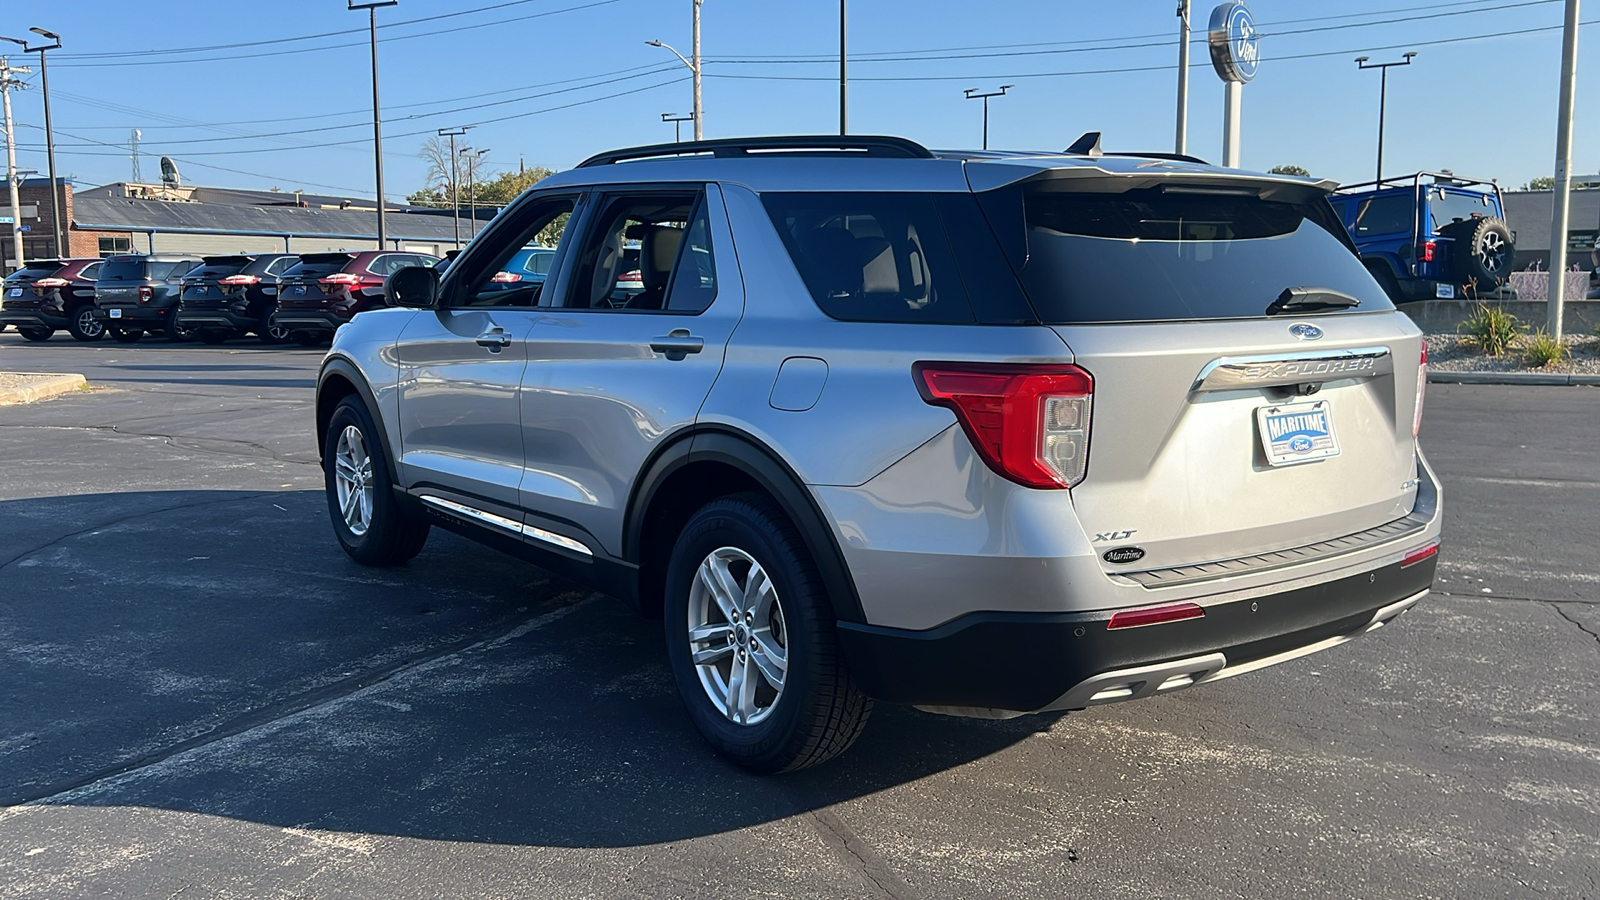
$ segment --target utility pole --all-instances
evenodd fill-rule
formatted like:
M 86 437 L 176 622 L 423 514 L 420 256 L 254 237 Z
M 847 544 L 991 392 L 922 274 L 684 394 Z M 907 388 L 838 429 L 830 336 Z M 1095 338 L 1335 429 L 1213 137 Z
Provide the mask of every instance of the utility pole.
M 369 12 L 369 23 L 371 54 L 375 172 L 377 199 L 377 248 L 383 249 L 386 242 L 386 229 L 383 172 L 382 143 L 376 27 L 376 8 L 397 5 L 398 0 L 371 0 L 363 3 L 347 0 L 348 11 L 365 10 Z
M 692 0 L 693 12 L 692 56 L 693 92 L 694 137 L 697 142 L 703 140 L 702 73 L 701 42 L 701 7 L 703 0 Z
M 847 29 L 846 0 L 840 0 L 840 113 L 839 132 L 841 136 L 848 134 L 847 102 L 848 98 L 847 63 Z
M 453 217 L 453 241 L 456 248 L 461 246 L 459 231 L 459 185 L 457 165 L 456 137 L 466 134 L 467 126 L 453 128 L 438 129 L 436 133 L 441 136 L 447 136 L 449 140 L 450 152 L 450 188 Z
M 1003 85 L 996 91 L 979 93 L 977 88 L 963 90 L 966 99 L 983 99 L 983 135 L 982 146 L 983 150 L 988 150 L 989 116 L 989 98 L 1005 95 L 1013 85 Z
M 66 247 L 66 230 L 61 218 L 59 193 L 56 173 L 46 51 L 62 48 L 60 35 L 34 26 L 29 30 L 53 42 L 47 45 L 30 46 L 26 40 L 0 36 L 0 40 L 17 44 L 22 47 L 24 52 L 37 52 L 39 56 L 46 138 L 47 160 L 52 216 L 51 245 L 55 256 L 66 257 L 70 255 Z
M 1559 342 L 1563 339 L 1563 306 L 1565 285 L 1570 203 L 1572 132 L 1575 104 L 1575 88 L 1580 0 L 1566 0 L 1565 9 L 1557 131 L 1551 234 L 1551 257 L 1547 306 L 1547 332 Z
M 475 168 L 477 160 L 490 150 L 486 148 L 474 151 L 469 148 L 463 148 L 461 154 L 467 158 L 468 172 L 467 176 L 471 221 L 469 239 L 476 237 L 477 229 L 475 182 Z
M 1180 36 L 1178 74 L 1178 89 L 1175 152 L 1180 155 L 1186 155 L 1187 135 L 1189 48 L 1191 31 L 1190 8 L 1190 0 L 1180 0 L 1177 11 L 1180 22 Z
M 11 88 L 24 89 L 25 83 L 12 77 L 17 74 L 30 74 L 32 70 L 25 67 L 12 68 L 6 57 L 0 56 L 0 95 L 3 99 L 4 126 L 7 149 L 7 180 L 11 213 L 11 224 L 16 265 L 20 269 L 25 263 L 21 225 L 21 208 L 18 191 L 18 179 L 16 167 L 15 141 L 10 92 Z
M 1380 85 L 1380 108 L 1377 151 L 1376 180 L 1381 182 L 1386 112 L 1386 90 L 1387 68 L 1397 66 L 1408 66 L 1417 54 L 1414 50 L 1404 53 L 1402 61 L 1369 64 L 1366 56 L 1358 57 L 1356 61 L 1360 69 L 1378 68 L 1381 72 Z

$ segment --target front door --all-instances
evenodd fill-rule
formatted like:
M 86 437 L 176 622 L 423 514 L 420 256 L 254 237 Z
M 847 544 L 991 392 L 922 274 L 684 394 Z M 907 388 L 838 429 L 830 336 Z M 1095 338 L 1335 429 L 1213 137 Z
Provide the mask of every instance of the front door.
M 618 555 L 628 494 L 651 452 L 694 421 L 722 366 L 725 346 L 742 313 L 744 294 L 720 192 L 713 184 L 611 192 L 594 198 L 571 261 L 561 262 L 545 308 L 528 336 L 528 359 L 521 398 L 522 444 L 527 461 L 519 495 L 533 525 L 540 519 L 582 528 L 612 555 Z

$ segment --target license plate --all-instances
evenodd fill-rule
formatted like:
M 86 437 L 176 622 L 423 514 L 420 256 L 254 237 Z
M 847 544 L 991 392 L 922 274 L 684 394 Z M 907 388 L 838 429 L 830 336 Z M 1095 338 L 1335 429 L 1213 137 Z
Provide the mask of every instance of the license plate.
M 1453 299 L 1455 295 L 1455 289 L 1453 285 L 1439 282 L 1436 286 L 1436 298 L 1441 299 Z
M 119 308 L 111 308 L 109 311 L 109 318 L 121 318 L 123 310 Z
M 23 294 L 23 289 L 21 287 L 10 289 L 9 296 L 14 297 L 21 297 Z
M 1319 460 L 1337 456 L 1340 450 L 1334 430 L 1328 400 L 1256 408 L 1258 433 L 1269 464 L 1275 466 L 1289 465 Z

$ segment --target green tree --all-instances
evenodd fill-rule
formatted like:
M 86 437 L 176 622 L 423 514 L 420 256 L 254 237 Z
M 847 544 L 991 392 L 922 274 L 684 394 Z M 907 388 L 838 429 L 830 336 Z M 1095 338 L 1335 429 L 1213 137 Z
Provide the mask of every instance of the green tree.
M 476 200 L 479 205 L 490 206 L 503 206 L 508 204 L 529 187 L 555 173 L 550 169 L 538 166 L 514 172 L 504 172 L 492 178 L 479 180 L 475 188 Z
M 1555 181 L 1554 177 L 1548 176 L 1540 176 L 1532 179 L 1523 185 L 1521 190 L 1528 191 L 1538 191 L 1553 190 Z
M 1291 164 L 1273 166 L 1268 173 L 1275 174 L 1304 177 L 1308 177 L 1312 174 L 1308 170 L 1300 166 Z

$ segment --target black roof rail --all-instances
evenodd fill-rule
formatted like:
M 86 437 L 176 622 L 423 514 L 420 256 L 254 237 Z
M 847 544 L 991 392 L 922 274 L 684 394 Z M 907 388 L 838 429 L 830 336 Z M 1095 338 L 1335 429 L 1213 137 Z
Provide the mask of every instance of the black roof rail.
M 663 157 L 710 155 L 720 158 L 758 156 L 776 152 L 805 153 L 809 154 L 929 159 L 935 155 L 921 144 L 900 137 L 857 135 L 822 135 L 818 136 L 777 136 L 721 139 L 651 145 L 617 150 L 595 155 L 579 163 L 578 168 L 608 165 L 623 161 Z

